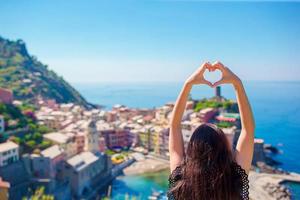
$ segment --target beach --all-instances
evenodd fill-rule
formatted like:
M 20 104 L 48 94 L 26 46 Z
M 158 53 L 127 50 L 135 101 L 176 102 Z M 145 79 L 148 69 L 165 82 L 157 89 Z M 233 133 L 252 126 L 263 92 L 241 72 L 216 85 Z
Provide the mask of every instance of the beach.
M 152 156 L 146 156 L 145 159 L 134 162 L 134 163 L 123 170 L 125 176 L 126 175 L 138 175 L 146 173 L 150 173 L 159 172 L 159 171 L 169 169 L 169 161 L 158 158 L 156 158 Z
M 249 184 L 250 188 L 249 191 L 250 195 L 250 199 L 260 199 L 269 200 L 282 199 L 282 200 L 286 199 L 286 200 L 290 199 L 290 192 L 286 190 L 286 189 L 282 184 L 287 181 L 295 182 L 300 183 L 300 175 L 291 173 L 292 174 L 276 174 L 258 173 L 254 171 L 250 171 L 249 176 Z

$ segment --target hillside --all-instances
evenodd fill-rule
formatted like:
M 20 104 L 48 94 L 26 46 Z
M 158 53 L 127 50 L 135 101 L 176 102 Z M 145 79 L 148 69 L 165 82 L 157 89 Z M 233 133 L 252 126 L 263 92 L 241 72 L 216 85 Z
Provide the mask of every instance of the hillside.
M 59 103 L 67 103 L 72 102 L 81 105 L 88 108 L 90 105 L 76 90 L 61 77 L 57 75 L 54 71 L 48 69 L 48 67 L 39 61 L 38 61 L 36 57 L 30 55 L 27 50 L 25 44 L 22 40 L 12 41 L 0 37 L 0 87 L 11 89 L 14 94 L 14 98 L 18 100 L 22 100 L 28 103 L 34 103 L 39 95 L 45 99 L 55 99 Z

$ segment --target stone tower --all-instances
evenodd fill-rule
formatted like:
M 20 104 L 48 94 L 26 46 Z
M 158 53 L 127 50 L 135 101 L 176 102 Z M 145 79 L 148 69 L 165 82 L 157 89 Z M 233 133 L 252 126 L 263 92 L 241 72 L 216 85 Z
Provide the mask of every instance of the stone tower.
M 97 131 L 96 122 L 95 120 L 91 120 L 91 121 L 88 126 L 88 150 L 94 153 L 100 152 L 99 151 L 99 132 Z

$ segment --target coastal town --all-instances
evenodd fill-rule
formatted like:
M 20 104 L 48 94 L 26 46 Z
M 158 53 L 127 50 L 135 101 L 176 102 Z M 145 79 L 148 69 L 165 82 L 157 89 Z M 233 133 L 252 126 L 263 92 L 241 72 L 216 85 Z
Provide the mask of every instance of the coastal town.
M 141 174 L 147 172 L 152 172 L 168 169 L 168 143 L 169 133 L 168 124 L 174 103 L 167 103 L 160 107 L 151 109 L 129 108 L 123 105 L 116 105 L 110 110 L 104 109 L 100 107 L 88 108 L 72 103 L 58 103 L 53 99 L 44 99 L 38 96 L 34 104 L 36 109 L 22 113 L 33 118 L 38 127 L 48 127 L 42 134 L 28 134 L 30 127 L 25 126 L 20 128 L 6 130 L 8 126 L 16 122 L 5 117 L 4 113 L 0 113 L 0 132 L 3 136 L 0 145 L 0 200 L 15 199 L 31 199 L 35 195 L 44 199 L 93 199 L 110 198 L 110 186 L 113 180 L 120 175 Z M 194 100 L 190 99 L 187 104 L 185 113 L 182 122 L 184 144 L 187 145 L 193 131 L 202 123 L 213 123 L 222 129 L 234 149 L 241 129 L 240 118 L 236 102 L 224 98 L 221 94 L 221 87 L 216 87 L 215 95 L 212 99 Z M 253 162 L 253 169 L 250 173 L 250 199 L 290 199 L 291 193 L 284 187 L 279 184 L 284 181 L 300 181 L 300 175 L 282 171 L 268 165 L 268 159 L 265 152 L 268 146 L 264 144 L 264 139 L 255 139 L 255 148 Z M 5 105 L 10 105 L 18 107 L 22 106 L 23 102 L 19 100 L 15 100 L 12 91 L 0 87 L 0 102 Z M 152 195 L 148 199 L 159 199 L 159 196 Z

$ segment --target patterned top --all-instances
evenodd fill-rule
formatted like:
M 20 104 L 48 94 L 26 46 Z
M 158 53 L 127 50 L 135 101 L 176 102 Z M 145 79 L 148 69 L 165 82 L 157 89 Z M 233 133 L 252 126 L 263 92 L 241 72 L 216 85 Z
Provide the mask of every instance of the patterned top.
M 243 200 L 249 200 L 249 182 L 248 175 L 244 169 L 238 164 L 235 162 L 234 161 L 232 167 L 233 165 L 234 170 L 240 178 L 240 179 L 242 186 L 240 189 L 240 199 Z M 181 166 L 179 166 L 175 168 L 170 175 L 168 180 L 169 182 L 169 189 L 173 188 L 176 184 L 182 177 L 181 170 Z M 168 193 L 168 199 L 171 200 L 175 200 L 172 194 Z

